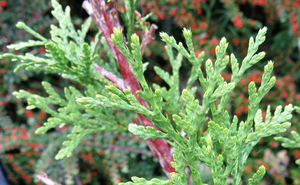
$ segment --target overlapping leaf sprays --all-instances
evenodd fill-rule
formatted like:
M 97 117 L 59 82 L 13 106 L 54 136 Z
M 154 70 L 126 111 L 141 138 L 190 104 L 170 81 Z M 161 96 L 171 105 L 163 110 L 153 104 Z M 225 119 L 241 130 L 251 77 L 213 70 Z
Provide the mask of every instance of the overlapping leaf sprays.
M 178 173 L 171 173 L 171 180 L 164 182 L 154 178 L 149 184 L 154 183 L 187 184 L 187 178 L 185 172 L 185 162 L 190 169 L 192 178 L 196 184 L 202 184 L 201 177 L 196 167 L 197 162 L 203 162 L 211 168 L 214 181 L 215 184 L 226 184 L 229 176 L 233 178 L 234 184 L 239 184 L 246 162 L 248 156 L 253 147 L 258 143 L 261 138 L 284 131 L 291 125 L 287 122 L 291 117 L 291 113 L 293 109 L 292 105 L 286 106 L 283 112 L 281 106 L 277 107 L 274 117 L 272 118 L 269 107 L 264 121 L 262 118 L 261 110 L 259 110 L 259 103 L 275 83 L 275 77 L 271 76 L 273 68 L 273 62 L 270 61 L 265 67 L 262 79 L 261 86 L 257 89 L 254 82 L 250 82 L 249 87 L 249 107 L 247 120 L 239 123 L 236 116 L 230 122 L 230 117 L 225 107 L 235 86 L 239 81 L 246 70 L 263 58 L 265 54 L 264 52 L 256 53 L 260 44 L 265 40 L 265 36 L 267 29 L 263 28 L 259 32 L 255 39 L 250 38 L 249 43 L 248 53 L 242 62 L 240 68 L 237 60 L 232 53 L 231 56 L 225 55 L 227 46 L 226 40 L 224 37 L 216 48 L 216 61 L 207 60 L 205 65 L 206 71 L 206 78 L 201 70 L 201 66 L 203 53 L 196 58 L 193 47 L 191 31 L 184 29 L 183 34 L 186 40 L 189 51 L 184 48 L 182 43 L 177 44 L 176 40 L 164 33 L 161 33 L 162 40 L 166 42 L 168 46 L 176 49 L 180 55 L 185 56 L 191 63 L 196 70 L 192 70 L 192 77 L 196 74 L 205 92 L 203 98 L 201 107 L 189 90 L 183 90 L 180 99 L 184 101 L 183 110 L 172 115 L 172 119 L 177 126 L 173 126 L 169 117 L 164 115 L 163 106 L 165 99 L 162 98 L 169 93 L 165 88 L 163 91 L 159 88 L 154 91 L 147 84 L 143 74 L 142 56 L 139 49 L 140 47 L 138 36 L 134 34 L 131 38 L 130 50 L 124 43 L 121 29 L 115 29 L 112 38 L 112 42 L 118 46 L 125 57 L 130 63 L 133 69 L 133 73 L 141 84 L 142 88 L 137 94 L 148 102 L 150 106 L 150 110 L 140 105 L 137 100 L 130 91 L 124 89 L 123 93 L 115 87 L 111 86 L 105 88 L 110 91 L 110 97 L 106 97 L 98 94 L 95 99 L 89 98 L 83 98 L 77 99 L 78 103 L 87 107 L 94 106 L 103 106 L 134 111 L 143 115 L 152 121 L 155 126 L 161 129 L 161 132 L 150 127 L 137 126 L 132 124 L 129 125 L 129 131 L 146 139 L 151 138 L 163 138 L 169 140 L 174 146 L 174 161 L 172 164 Z M 226 82 L 221 75 L 230 59 L 233 74 L 230 83 Z M 249 179 L 249 184 L 257 184 L 266 171 L 262 165 L 252 179 Z M 198 134 L 201 127 L 209 118 L 205 113 L 210 110 L 212 115 L 208 124 L 209 128 L 207 132 L 202 136 Z M 174 78 L 170 78 L 170 74 L 164 74 L 163 78 L 172 88 L 176 84 Z M 133 178 L 135 183 L 148 183 L 143 179 Z M 182 137 L 182 129 L 188 137 Z M 174 59 L 171 54 L 171 64 Z
M 36 134 L 30 137 L 33 141 L 40 140 L 39 147 L 29 147 L 41 149 L 38 160 L 35 166 L 35 171 L 32 176 L 41 175 L 45 171 L 50 170 L 50 172 L 62 170 L 61 176 L 65 175 L 64 180 L 58 180 L 67 184 L 74 183 L 75 178 L 79 172 L 78 167 L 80 158 L 83 158 L 83 163 L 88 159 L 89 165 L 93 160 L 98 169 L 95 175 L 89 176 L 89 180 L 98 173 L 103 172 L 111 174 L 111 181 L 115 183 L 120 183 L 119 172 L 126 168 L 126 163 L 130 157 L 140 153 L 144 158 L 152 155 L 145 151 L 146 146 L 141 142 L 134 141 L 134 136 L 124 140 L 119 139 L 128 134 L 127 127 L 128 123 L 134 118 L 134 114 L 124 111 L 116 113 L 114 109 L 98 108 L 94 110 L 89 109 L 85 113 L 85 108 L 76 104 L 75 99 L 83 96 L 81 90 L 74 87 L 65 87 L 63 97 L 57 92 L 53 85 L 48 82 L 41 82 L 48 96 L 46 97 L 35 94 L 22 90 L 12 93 L 18 98 L 25 98 L 28 102 L 27 111 L 26 115 L 34 121 L 34 116 L 31 110 L 39 108 L 49 115 L 49 119 L 35 132 L 38 134 L 47 134 L 47 137 L 40 138 Z M 45 46 L 46 50 L 46 56 L 36 56 L 31 53 L 25 55 L 8 54 L 1 55 L 1 58 L 19 60 L 23 62 L 14 70 L 17 71 L 23 68 L 29 71 L 42 71 L 47 74 L 51 73 L 58 74 L 64 78 L 69 79 L 80 84 L 86 88 L 85 95 L 92 97 L 104 90 L 103 94 L 108 92 L 102 87 L 110 82 L 99 74 L 97 70 L 99 66 L 94 66 L 95 62 L 100 63 L 98 56 L 95 52 L 100 35 L 100 33 L 96 34 L 95 41 L 90 44 L 84 43 L 92 18 L 87 19 L 80 30 L 76 30 L 71 21 L 69 6 L 64 12 L 58 2 L 53 0 L 52 5 L 54 9 L 52 12 L 53 16 L 58 20 L 59 26 L 51 25 L 51 39 L 47 39 L 20 21 L 16 26 L 31 34 L 37 39 L 10 45 L 9 47 L 16 50 L 33 47 Z M 27 132 L 13 142 L 4 145 L 0 145 L 2 153 L 22 144 L 26 145 L 23 139 L 28 139 Z M 119 76 L 115 66 L 115 61 L 112 57 L 111 63 L 107 64 L 103 67 Z M 64 159 L 59 162 L 63 167 L 48 161 L 54 160 L 55 154 L 57 159 Z M 57 180 L 57 173 L 52 173 L 47 176 Z M 109 50 L 104 38 L 102 39 L 103 47 Z M 105 170 L 99 165 L 100 162 L 105 164 Z M 64 132 L 60 132 L 64 128 L 68 129 Z M 87 182 L 86 177 L 84 177 L 83 182 Z M 141 146 L 133 147 L 136 143 Z M 60 131 L 54 133 L 52 129 Z M 27 140 L 28 146 L 32 143 Z M 35 125 L 33 125 L 33 134 L 35 129 Z M 123 160 L 115 160 L 116 157 Z M 121 163 L 123 168 L 119 170 Z M 33 183 L 31 177 L 29 183 Z M 104 153 L 107 155 L 100 156 Z M 131 143 L 128 147 L 128 142 Z
M 105 38 L 119 66 L 124 82 L 123 86 L 128 89 L 127 93 L 132 93 L 134 97 L 131 98 L 136 99 L 135 106 L 144 107 L 144 110 L 148 108 L 147 102 L 140 97 L 138 97 L 136 93 L 141 89 L 139 83 L 132 73 L 130 67 L 130 65 L 127 60 L 130 58 L 125 58 L 123 54 L 117 49 L 118 44 L 112 42 L 110 38 L 114 28 L 121 28 L 117 13 L 116 6 L 116 1 L 107 2 L 104 0 L 97 1 L 91 0 L 90 2 L 86 1 L 83 4 L 83 8 L 84 7 L 89 15 L 95 20 L 98 27 L 101 31 Z M 150 139 L 146 141 L 150 149 L 152 150 L 162 166 L 165 173 L 170 177 L 170 173 L 175 171 L 169 163 L 173 160 L 170 145 L 163 139 L 160 138 L 157 140 Z M 133 0 L 129 1 L 125 1 L 126 10 L 125 14 L 126 26 L 128 33 L 132 30 L 134 23 L 135 18 L 134 17 L 135 6 L 137 1 Z M 140 114 L 138 114 L 140 123 L 145 126 L 154 127 L 151 121 Z M 121 34 L 118 40 L 119 43 L 124 42 L 125 37 Z M 141 71 L 143 71 L 143 66 L 139 66 Z M 132 48 L 140 50 L 140 46 L 136 46 L 139 48 Z M 110 89 L 114 89 L 112 85 Z
M 66 100 L 62 99 L 47 82 L 43 84 L 50 98 L 45 98 L 23 91 L 15 92 L 16 97 L 28 99 L 29 109 L 37 107 L 43 109 L 53 116 L 38 132 L 43 133 L 52 128 L 70 123 L 74 126 L 67 140 L 62 144 L 67 147 L 60 149 L 57 159 L 61 159 L 72 155 L 77 146 L 84 137 L 96 132 L 123 131 L 127 130 L 148 140 L 148 145 L 158 158 L 169 180 L 152 179 L 148 181 L 143 178 L 133 177 L 129 184 L 187 184 L 190 175 L 195 184 L 203 184 L 200 172 L 196 165 L 204 162 L 211 170 L 214 184 L 227 184 L 228 177 L 232 178 L 234 184 L 240 184 L 242 175 L 249 153 L 262 137 L 285 131 L 291 125 L 287 122 L 291 117 L 292 105 L 287 105 L 283 111 L 281 106 L 277 107 L 273 118 L 269 107 L 264 121 L 258 104 L 275 83 L 275 77 L 271 76 L 274 64 L 270 61 L 265 67 L 261 82 L 261 86 L 257 89 L 254 82 L 249 82 L 249 104 L 247 120 L 239 122 L 237 116 L 231 117 L 225 108 L 232 92 L 246 70 L 264 58 L 265 52 L 256 53 L 259 47 L 265 39 L 266 28 L 261 29 L 255 39 L 250 38 L 247 55 L 240 65 L 234 54 L 226 55 L 228 44 L 224 37 L 215 49 L 216 59 L 213 63 L 209 58 L 205 63 L 205 71 L 201 71 L 204 55 L 204 51 L 196 56 L 190 30 L 184 28 L 183 33 L 186 42 L 187 48 L 165 33 L 159 34 L 166 45 L 166 49 L 172 68 L 172 75 L 159 68 L 154 69 L 170 87 L 169 89 L 154 84 L 154 91 L 149 87 L 144 75 L 145 67 L 142 60 L 141 46 L 138 35 L 133 34 L 127 39 L 129 43 L 127 47 L 116 13 L 115 2 L 96 1 L 84 2 L 85 9 L 94 18 L 119 66 L 123 79 L 112 75 L 118 71 L 110 71 L 104 75 L 102 66 L 93 66 L 98 57 L 93 54 L 96 49 L 96 43 L 89 45 L 83 42 L 91 18 L 84 25 L 81 31 L 76 32 L 69 18 L 68 10 L 65 16 L 60 10 L 58 3 L 54 0 L 57 18 L 65 17 L 60 22 L 60 28 L 52 26 L 52 40 L 48 40 L 37 34 L 23 24 L 17 24 L 22 28 L 36 36 L 40 41 L 31 42 L 10 46 L 14 48 L 41 45 L 45 45 L 50 59 L 39 58 L 31 55 L 21 56 L 6 54 L 0 57 L 22 60 L 25 62 L 19 67 L 24 67 L 29 70 L 43 70 L 50 73 L 62 73 L 63 77 L 78 81 L 87 87 L 85 94 L 71 87 L 65 89 Z M 184 56 L 192 64 L 191 75 L 183 91 L 179 91 L 179 69 Z M 133 26 L 133 12 L 136 1 L 125 2 L 127 13 L 127 27 Z M 262 165 L 250 180 L 248 184 L 257 184 L 264 174 L 266 169 Z M 198 88 L 191 85 L 198 79 L 204 92 L 202 101 L 197 100 L 194 95 Z M 220 75 L 230 61 L 232 76 L 228 82 Z M 132 112 L 138 113 L 142 126 L 128 123 Z M 56 104 L 60 107 L 57 111 L 49 110 L 48 103 Z M 201 129 L 208 121 L 208 130 L 203 134 L 199 133 Z M 103 76 L 113 82 L 119 82 L 125 86 L 111 84 Z M 170 145 L 174 146 L 173 163 Z M 173 49 L 177 51 L 178 56 L 174 57 Z M 69 38 L 76 41 L 67 43 Z M 94 67 L 103 75 L 99 76 Z

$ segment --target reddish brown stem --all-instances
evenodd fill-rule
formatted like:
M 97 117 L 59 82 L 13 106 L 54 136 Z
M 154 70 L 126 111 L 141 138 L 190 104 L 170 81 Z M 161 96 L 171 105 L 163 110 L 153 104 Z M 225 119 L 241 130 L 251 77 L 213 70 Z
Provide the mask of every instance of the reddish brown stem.
M 101 31 L 107 42 L 112 52 L 118 63 L 124 82 L 124 87 L 132 92 L 140 103 L 145 107 L 149 108 L 148 103 L 136 95 L 136 91 L 141 90 L 139 83 L 135 77 L 130 70 L 131 66 L 119 50 L 111 41 L 111 34 L 113 34 L 113 28 L 122 28 L 119 21 L 116 8 L 116 4 L 115 0 L 109 2 L 105 2 L 105 0 L 92 0 L 88 1 L 84 1 L 82 6 L 87 12 L 94 20 Z M 171 148 L 167 141 L 163 139 L 150 139 L 145 141 L 151 150 L 155 155 L 160 163 L 166 175 L 170 178 L 170 173 L 176 170 L 170 165 L 173 160 Z M 140 123 L 144 126 L 149 126 L 156 128 L 151 121 L 138 113 Z M 124 41 L 125 43 L 125 37 Z
M 157 25 L 153 24 L 151 24 L 150 29 L 145 31 L 143 34 L 143 38 L 140 48 L 142 54 L 143 54 L 145 50 L 147 45 L 154 39 L 155 32 L 157 29 L 158 28 Z M 134 12 L 137 19 L 144 25 L 150 25 L 150 23 L 148 22 L 143 21 L 142 18 L 141 14 L 137 11 Z
M 155 30 L 158 28 L 155 24 L 153 24 L 149 27 L 151 28 L 143 33 L 143 38 L 140 48 L 142 54 L 143 54 L 146 48 L 146 47 L 151 41 L 152 40 L 154 39 Z
M 94 65 L 97 71 L 103 76 L 107 79 L 111 81 L 111 82 L 115 84 L 115 86 L 121 90 L 124 90 L 125 89 L 124 84 L 124 80 L 118 77 L 114 74 L 97 65 L 96 63 L 95 65 Z
M 42 173 L 44 174 L 40 174 L 36 176 L 36 179 L 40 180 L 42 182 L 47 185 L 61 185 L 61 184 L 54 181 L 49 178 L 46 173 Z

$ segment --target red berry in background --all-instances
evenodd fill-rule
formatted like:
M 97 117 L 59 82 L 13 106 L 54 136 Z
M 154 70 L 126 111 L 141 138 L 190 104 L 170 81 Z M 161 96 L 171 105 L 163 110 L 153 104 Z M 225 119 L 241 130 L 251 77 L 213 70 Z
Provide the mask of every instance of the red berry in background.
M 276 147 L 276 142 L 273 141 L 269 144 L 274 148 Z
M 295 23 L 292 27 L 292 31 L 295 32 L 297 31 L 298 27 L 297 23 L 296 25 Z
M 6 155 L 6 158 L 9 159 L 13 157 L 14 156 L 10 153 Z
M 240 17 L 239 16 L 235 16 L 233 19 L 234 22 L 236 22 L 240 20 Z
M 133 121 L 133 123 L 137 124 L 138 122 L 138 120 L 136 119 L 131 120 Z
M 205 23 L 204 21 L 202 24 L 201 22 L 200 28 L 201 30 L 205 28 L 207 25 L 206 21 Z
M 151 9 L 152 8 L 152 4 L 147 4 L 147 8 Z
M 236 46 L 240 43 L 239 42 L 237 38 L 233 38 L 232 41 L 235 46 Z
M 98 153 L 99 155 L 103 155 L 104 153 L 104 151 L 103 150 L 99 150 Z
M 174 10 L 172 10 L 171 13 L 172 16 L 175 16 L 176 15 L 176 11 Z
M 3 7 L 6 7 L 7 6 L 7 2 L 5 1 L 0 1 L 0 5 Z
M 20 130 L 21 130 L 22 134 L 26 134 L 26 130 L 23 126 Z
M 44 53 L 45 51 L 45 47 L 41 47 L 38 49 L 39 53 Z
M 239 116 L 241 115 L 241 111 L 238 109 L 236 109 L 235 112 L 236 115 Z
M 165 18 L 165 16 L 166 15 L 163 14 L 159 15 L 159 18 L 162 20 L 166 19 Z
M 26 115 L 28 118 L 33 118 L 34 117 L 32 111 L 28 111 L 27 110 Z
M 219 40 L 216 38 L 212 38 L 211 42 L 214 44 L 218 44 Z
M 263 0 L 259 0 L 258 5 L 262 6 L 264 3 L 264 1 Z

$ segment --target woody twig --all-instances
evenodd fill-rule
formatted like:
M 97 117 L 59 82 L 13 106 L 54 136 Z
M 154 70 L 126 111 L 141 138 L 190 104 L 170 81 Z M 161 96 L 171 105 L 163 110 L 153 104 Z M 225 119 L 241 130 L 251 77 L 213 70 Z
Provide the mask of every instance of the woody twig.
M 91 0 L 89 1 L 84 1 L 82 6 L 87 12 L 94 20 L 101 31 L 106 40 L 112 52 L 120 67 L 120 70 L 123 77 L 124 85 L 125 89 L 129 89 L 135 96 L 141 105 L 149 108 L 147 102 L 137 96 L 136 92 L 141 89 L 139 83 L 135 77 L 130 70 L 131 66 L 116 46 L 112 42 L 110 38 L 114 28 L 122 28 L 118 16 L 116 6 L 116 1 L 112 0 L 109 2 L 105 2 L 105 0 Z M 170 173 L 176 171 L 171 165 L 173 158 L 172 154 L 171 147 L 165 139 L 150 139 L 145 141 L 151 150 L 155 155 L 160 163 L 166 175 L 170 178 Z M 157 129 L 150 120 L 139 114 L 138 113 L 139 121 L 144 127 L 149 126 L 153 127 Z M 148 41 L 147 38 L 144 42 L 143 47 L 143 50 L 150 41 L 150 37 L 151 39 L 156 27 L 152 27 L 147 34 L 148 36 Z M 126 42 L 124 36 L 124 42 Z

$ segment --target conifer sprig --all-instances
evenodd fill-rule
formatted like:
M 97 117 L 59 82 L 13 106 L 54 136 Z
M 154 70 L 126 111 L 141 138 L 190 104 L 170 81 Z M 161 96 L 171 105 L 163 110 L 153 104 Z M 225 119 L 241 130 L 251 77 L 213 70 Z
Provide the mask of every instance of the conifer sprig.
M 204 163 L 210 168 L 214 184 L 227 184 L 228 177 L 233 178 L 233 184 L 240 184 L 247 159 L 251 151 L 261 138 L 286 131 L 290 124 L 291 113 L 294 109 L 292 105 L 288 105 L 284 108 L 277 106 L 273 117 L 268 106 L 266 118 L 262 119 L 262 112 L 259 108 L 259 103 L 272 87 L 276 79 L 272 76 L 273 62 L 268 62 L 264 69 L 261 85 L 258 89 L 253 81 L 249 83 L 249 109 L 247 119 L 239 122 L 237 116 L 231 117 L 229 112 L 226 108 L 231 94 L 246 70 L 264 58 L 265 52 L 256 53 L 259 47 L 265 39 L 266 28 L 260 29 L 255 39 L 250 37 L 248 51 L 240 66 L 234 54 L 226 55 L 228 44 L 224 37 L 216 48 L 216 61 L 209 59 L 204 63 L 205 71 L 201 71 L 205 52 L 196 57 L 193 43 L 191 30 L 183 29 L 183 35 L 186 42 L 187 48 L 173 37 L 163 33 L 159 34 L 166 45 L 166 51 L 170 59 L 172 74 L 156 67 L 155 71 L 170 86 L 168 90 L 155 84 L 153 90 L 148 84 L 144 75 L 145 67 L 143 60 L 139 35 L 135 34 L 130 35 L 127 46 L 117 14 L 115 1 L 110 2 L 90 0 L 84 2 L 84 6 L 90 16 L 94 18 L 105 39 L 104 47 L 111 49 L 109 67 L 94 65 L 98 56 L 94 54 L 97 46 L 96 42 L 87 45 L 84 41 L 91 19 L 85 23 L 80 31 L 76 31 L 71 21 L 69 7 L 64 12 L 56 0 L 52 0 L 54 9 L 53 14 L 59 21 L 59 27 L 51 26 L 51 39 L 46 39 L 20 22 L 18 26 L 32 34 L 41 41 L 30 41 L 26 43 L 15 44 L 10 47 L 16 49 L 45 45 L 47 51 L 46 58 L 24 55 L 5 54 L 0 57 L 23 61 L 19 68 L 24 67 L 28 70 L 41 70 L 47 73 L 60 73 L 63 77 L 75 80 L 84 85 L 87 90 L 83 93 L 73 87 L 65 87 L 64 92 L 64 98 L 60 96 L 48 82 L 42 83 L 49 96 L 45 97 L 32 94 L 23 90 L 13 93 L 18 98 L 25 98 L 29 101 L 27 109 L 40 108 L 52 116 L 36 132 L 43 135 L 53 128 L 68 125 L 71 131 L 67 136 L 60 136 L 63 141 L 64 149 L 57 145 L 50 146 L 60 150 L 55 159 L 61 159 L 72 156 L 84 138 L 96 132 L 108 132 L 113 131 L 120 132 L 128 130 L 134 134 L 142 137 L 159 160 L 169 180 L 152 179 L 148 181 L 143 178 L 132 177 L 133 181 L 125 184 L 187 184 L 190 175 L 195 184 L 203 184 L 200 172 L 197 168 L 197 163 Z M 179 88 L 179 70 L 184 56 L 192 64 L 191 75 L 183 92 Z M 132 32 L 133 18 L 136 1 L 127 0 L 125 4 L 128 9 L 125 13 L 129 33 Z M 249 181 L 251 185 L 257 184 L 265 174 L 265 169 L 262 165 Z M 204 92 L 202 101 L 198 100 L 195 96 L 198 87 L 191 88 L 192 84 L 198 78 Z M 232 75 L 230 82 L 225 81 L 221 74 L 229 62 L 231 63 Z M 133 113 L 137 113 L 142 126 L 130 124 Z M 120 83 L 117 87 L 95 73 L 95 68 L 107 79 L 114 83 Z M 208 130 L 204 133 L 200 133 L 201 128 L 208 122 Z M 118 63 L 122 78 L 118 74 L 112 75 L 118 69 L 114 63 Z M 296 142 L 286 139 L 280 139 L 289 145 Z M 67 170 L 67 179 L 70 179 L 70 174 L 74 173 Z M 47 157 L 49 150 L 45 150 L 43 157 Z M 292 133 L 297 141 L 299 137 L 296 133 Z M 173 48 L 179 53 L 174 57 Z M 110 165 L 115 169 L 115 162 Z M 54 105 L 58 109 L 49 108 Z M 174 149 L 172 154 L 170 144 Z M 191 171 L 188 175 L 186 168 Z
M 98 92 L 108 97 L 108 92 L 102 87 L 110 83 L 97 73 L 94 67 L 95 61 L 98 57 L 95 53 L 100 34 L 98 33 L 94 42 L 90 44 L 85 43 L 85 37 L 92 20 L 90 17 L 83 25 L 81 30 L 76 31 L 70 19 L 70 10 L 68 6 L 64 12 L 61 6 L 54 0 L 52 2 L 54 10 L 52 13 L 54 17 L 58 18 L 59 26 L 51 26 L 51 39 L 46 39 L 31 29 L 23 23 L 19 23 L 16 25 L 34 36 L 41 41 L 29 41 L 11 45 L 10 49 L 21 49 L 27 47 L 34 47 L 43 45 L 46 49 L 46 57 L 37 57 L 30 54 L 23 55 L 5 54 L 0 56 L 0 58 L 8 58 L 22 62 L 15 70 L 23 69 L 35 71 L 43 71 L 46 73 L 59 73 L 62 77 L 71 79 L 82 84 L 87 90 L 83 93 L 72 86 L 64 89 L 64 97 L 59 95 L 49 82 L 41 82 L 49 97 L 44 97 L 22 90 L 12 93 L 18 98 L 23 98 L 27 99 L 28 103 L 27 109 L 30 110 L 38 108 L 51 115 L 44 124 L 36 130 L 36 134 L 47 134 L 47 137 L 43 137 L 48 142 L 51 137 L 54 141 L 46 148 L 42 139 L 41 142 L 46 149 L 39 160 L 35 173 L 37 175 L 51 168 L 55 169 L 53 166 L 48 164 L 48 160 L 54 160 L 54 155 L 58 152 L 55 159 L 62 159 L 62 163 L 65 163 L 64 168 L 66 171 L 66 182 L 73 183 L 72 177 L 78 173 L 77 166 L 70 166 L 70 164 L 79 164 L 74 160 L 78 158 L 79 149 L 86 150 L 82 145 L 83 141 L 91 140 L 93 138 L 85 139 L 93 133 L 99 132 L 108 133 L 113 131 L 117 133 L 122 133 L 126 131 L 129 123 L 132 119 L 134 115 L 126 111 L 123 111 L 116 114 L 115 110 L 104 107 L 91 108 L 87 109 L 77 104 L 75 100 L 84 96 L 91 97 L 95 97 Z M 70 128 L 65 131 L 71 133 L 56 134 L 60 136 L 58 137 L 49 130 L 55 128 L 65 127 Z M 99 147 L 108 146 L 114 138 L 106 134 L 105 142 Z M 105 64 L 107 68 L 116 70 L 116 61 L 111 60 L 109 64 Z M 122 142 L 114 145 L 122 147 L 127 142 Z M 132 145 L 139 144 L 131 141 L 131 147 L 136 148 Z M 112 156 L 108 155 L 104 158 L 111 160 Z M 136 151 L 132 150 L 131 155 L 133 156 Z M 18 142 L 22 144 L 23 142 L 21 138 Z M 104 40 L 102 43 L 107 45 Z M 76 156 L 69 158 L 65 157 Z M 122 157 L 127 158 L 127 156 Z
M 282 142 L 282 146 L 288 148 L 300 148 L 300 137 L 299 133 L 298 133 L 295 131 L 291 131 L 291 135 L 292 133 L 293 141 L 292 139 L 280 136 L 279 137 L 275 137 L 275 140 Z M 300 107 L 296 106 L 294 107 L 297 113 L 300 114 Z M 296 164 L 300 165 L 300 159 L 297 159 L 296 162 Z M 278 114 L 277 119 L 283 119 L 279 117 L 281 116 L 280 115 L 279 116 Z
M 141 90 L 140 84 L 136 78 L 131 71 L 130 61 L 124 57 L 125 54 L 120 52 L 116 45 L 122 45 L 122 43 L 126 42 L 125 38 L 121 32 L 118 36 L 117 43 L 113 43 L 111 39 L 111 34 L 116 30 L 121 29 L 120 21 L 116 13 L 116 1 L 106 2 L 103 0 L 97 1 L 91 0 L 88 2 L 84 0 L 83 5 L 89 15 L 94 19 L 98 27 L 101 31 L 104 36 L 109 47 L 120 68 L 121 73 L 124 81 L 124 87 L 130 90 L 140 104 L 148 108 L 148 103 L 136 94 Z M 154 152 L 163 168 L 164 171 L 170 179 L 170 173 L 175 171 L 170 163 L 172 160 L 172 154 L 170 146 L 164 139 L 155 140 L 151 139 L 150 140 L 146 140 L 146 142 L 152 151 Z M 140 114 L 138 114 L 139 122 L 144 126 L 149 126 L 153 127 L 156 125 Z M 132 12 L 126 11 L 126 15 L 133 15 L 134 11 L 132 8 L 127 9 Z M 137 51 L 135 54 L 142 55 L 138 48 L 132 48 Z M 144 71 L 144 65 L 140 65 L 142 66 L 141 70 Z M 134 1 L 126 0 L 132 3 L 137 3 Z M 129 16 L 130 22 L 133 16 Z M 130 4 L 131 8 L 134 4 Z M 130 36 L 127 40 L 131 40 Z M 129 27 L 132 25 L 128 23 Z
M 226 40 L 222 39 L 216 49 L 217 60 L 213 63 L 210 59 L 206 61 L 206 78 L 202 78 L 203 72 L 198 72 L 200 83 L 204 85 L 206 90 L 204 94 L 201 107 L 194 96 L 190 94 L 188 90 L 183 90 L 181 96 L 186 105 L 185 116 L 173 115 L 173 120 L 178 128 L 174 128 L 162 111 L 162 92 L 158 88 L 154 93 L 148 86 L 143 75 L 143 70 L 140 52 L 134 48 L 139 48 L 139 41 L 136 35 L 131 36 L 131 51 L 121 42 L 122 36 L 121 30 L 115 30 L 111 40 L 119 47 L 121 52 L 130 63 L 133 69 L 133 73 L 140 82 L 143 89 L 137 94 L 149 102 L 151 110 L 145 110 L 141 107 L 135 106 L 136 111 L 142 114 L 151 120 L 155 126 L 162 130 L 165 134 L 151 129 L 147 129 L 133 125 L 128 126 L 130 131 L 145 138 L 165 138 L 172 142 L 175 148 L 177 147 L 181 148 L 184 155 L 184 159 L 191 171 L 191 176 L 196 184 L 202 184 L 199 172 L 195 167 L 196 161 L 201 161 L 206 163 L 212 170 L 212 174 L 215 184 L 225 184 L 230 173 L 235 183 L 239 184 L 241 180 L 241 176 L 248 156 L 253 147 L 257 144 L 260 138 L 285 131 L 291 124 L 285 122 L 290 119 L 293 108 L 291 105 L 286 106 L 284 111 L 281 113 L 281 106 L 277 107 L 274 117 L 272 118 L 269 110 L 264 124 L 261 118 L 261 111 L 258 111 L 258 107 L 261 100 L 275 83 L 275 78 L 270 76 L 273 68 L 273 63 L 269 62 L 265 67 L 265 71 L 261 86 L 257 91 L 254 82 L 249 83 L 249 101 L 250 107 L 247 121 L 238 123 L 236 115 L 230 124 L 230 117 L 228 113 L 224 108 L 228 99 L 222 99 L 225 96 L 229 96 L 238 82 L 243 72 L 261 59 L 265 55 L 261 53 L 254 55 L 259 45 L 263 42 L 266 28 L 259 31 L 255 42 L 250 38 L 249 51 L 239 70 L 235 56 L 231 55 L 233 71 L 238 71 L 238 75 L 234 76 L 231 83 L 227 83 L 220 74 L 224 69 L 229 61 L 229 57 L 225 56 L 227 45 Z M 99 104 L 114 106 L 117 108 L 134 109 L 135 99 L 130 100 L 119 93 L 111 94 L 111 100 L 103 98 L 98 96 Z M 186 50 L 181 43 L 177 44 L 175 39 L 164 34 L 160 34 L 164 41 L 190 60 L 192 64 L 197 63 L 197 58 L 193 57 L 193 53 Z M 206 112 L 212 110 L 212 120 L 208 123 L 209 127 L 207 134 L 198 138 L 198 132 L 200 127 L 207 119 Z M 260 180 L 265 173 L 263 165 L 250 181 L 252 185 Z M 171 79 L 170 75 L 158 70 L 168 84 L 172 84 L 176 79 Z M 215 109 L 215 102 L 217 98 L 221 98 L 221 106 L 224 109 Z M 122 108 L 117 103 L 113 104 L 118 96 L 122 100 Z M 173 183 L 178 182 L 178 176 L 171 175 Z M 187 134 L 187 138 L 182 137 L 180 133 L 181 128 Z M 88 105 L 84 99 L 79 99 L 80 103 L 84 105 Z M 189 31 L 184 30 L 184 35 L 188 38 Z M 187 47 L 192 48 L 193 46 L 187 40 Z M 218 152 L 220 147 L 224 147 L 224 151 Z M 252 122 L 255 117 L 255 129 Z M 96 101 L 91 99 L 89 104 Z M 123 92 L 128 96 L 128 91 Z M 185 183 L 182 178 L 180 183 Z M 183 172 L 179 170 L 179 176 Z M 175 160 L 174 165 L 179 162 Z M 199 63 L 193 67 L 199 66 Z M 224 160 L 227 161 L 224 165 Z

